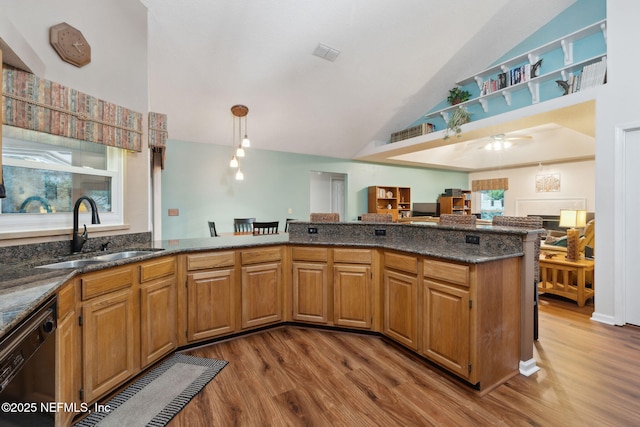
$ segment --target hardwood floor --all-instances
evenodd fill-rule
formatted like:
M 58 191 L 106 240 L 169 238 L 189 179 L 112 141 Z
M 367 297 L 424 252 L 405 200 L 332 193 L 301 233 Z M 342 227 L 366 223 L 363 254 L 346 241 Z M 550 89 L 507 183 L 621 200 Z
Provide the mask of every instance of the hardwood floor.
M 190 426 L 442 426 L 623 426 L 640 425 L 640 371 L 637 367 L 640 356 L 640 327 L 614 327 L 591 321 L 592 304 L 580 309 L 573 303 L 558 298 L 542 296 L 540 304 L 540 339 L 535 345 L 535 355 L 541 370 L 530 377 L 518 376 L 482 397 L 434 367 L 409 355 L 378 337 L 293 327 L 284 327 L 188 351 L 191 355 L 229 360 L 230 364 L 171 421 L 169 427 Z

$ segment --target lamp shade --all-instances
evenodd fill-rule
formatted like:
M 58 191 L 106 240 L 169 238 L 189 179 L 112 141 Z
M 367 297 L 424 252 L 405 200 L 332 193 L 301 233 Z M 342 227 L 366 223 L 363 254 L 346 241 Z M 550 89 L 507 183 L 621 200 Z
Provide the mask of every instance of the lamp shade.
M 560 217 L 559 226 L 569 228 L 582 228 L 586 226 L 586 210 L 560 210 Z

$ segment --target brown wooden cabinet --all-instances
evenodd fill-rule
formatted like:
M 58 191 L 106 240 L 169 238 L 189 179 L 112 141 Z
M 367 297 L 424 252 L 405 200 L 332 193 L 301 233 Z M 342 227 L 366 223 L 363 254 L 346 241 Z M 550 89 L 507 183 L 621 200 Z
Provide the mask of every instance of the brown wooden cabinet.
M 324 324 L 328 324 L 329 298 L 329 249 L 312 247 L 293 247 L 292 252 L 292 320 Z
M 174 257 L 165 257 L 143 263 L 139 266 L 140 272 L 140 346 L 141 368 L 143 369 L 161 358 L 177 347 L 176 322 L 177 318 L 176 303 L 176 261 Z
M 470 315 L 471 309 L 469 305 L 470 295 L 468 288 L 460 287 L 432 280 L 425 279 L 424 302 L 424 312 L 426 316 L 423 326 L 424 355 L 465 379 L 469 379 L 471 374 L 470 349 Z
M 370 329 L 373 321 L 372 316 L 372 273 L 371 269 L 372 251 L 368 249 L 333 249 L 334 323 L 334 325 L 349 327 Z
M 137 373 L 135 335 L 137 322 L 134 297 L 131 288 L 129 287 L 91 299 L 83 304 L 82 314 L 83 364 L 83 401 L 91 402 L 119 385 Z
M 81 387 L 81 374 L 80 341 L 78 319 L 76 307 L 78 280 L 74 279 L 62 287 L 57 293 L 57 303 L 58 317 L 56 333 L 56 344 L 55 383 L 56 387 L 55 396 L 55 401 L 80 406 L 79 391 Z M 61 426 L 70 426 L 75 413 L 71 411 L 58 411 L 55 415 L 55 424 Z
M 408 187 L 382 186 L 370 186 L 368 189 L 368 213 L 388 213 L 392 215 L 393 221 L 397 221 L 398 217 L 409 217 L 411 210 L 411 189 Z
M 186 255 L 186 268 L 188 272 L 186 281 L 187 293 L 186 303 L 187 307 L 187 328 L 186 333 L 188 343 L 231 333 L 237 331 L 236 310 L 238 303 L 239 291 L 237 287 L 235 263 L 235 252 L 231 251 L 216 252 Z
M 416 257 L 387 251 L 384 256 L 383 291 L 384 295 L 383 300 L 384 317 L 383 326 L 384 334 L 414 350 L 418 349 L 418 333 L 417 329 L 418 315 L 418 261 Z
M 176 320 L 177 313 L 176 300 L 176 257 L 167 256 L 140 263 L 110 268 L 82 275 L 80 279 L 80 308 L 82 375 L 82 401 L 93 402 L 134 376 L 146 367 L 157 361 L 177 347 Z
M 510 258 L 479 264 L 468 264 L 429 259 L 423 260 L 423 299 L 422 342 L 420 353 L 473 384 L 478 384 L 482 394 L 487 392 L 518 372 L 520 353 L 520 266 L 518 258 Z
M 284 251 L 285 245 L 184 254 L 177 259 L 169 256 L 83 274 L 62 287 L 58 294 L 60 311 L 56 363 L 60 373 L 56 385 L 56 400 L 93 402 L 109 393 L 177 347 L 287 320 L 378 331 L 435 362 L 486 392 L 518 372 L 520 353 L 520 259 L 516 257 L 477 264 L 469 264 L 419 256 L 396 250 L 380 250 L 367 248 L 300 245 Z M 292 268 L 285 278 L 283 265 Z
M 472 214 L 471 192 L 467 190 L 463 190 L 460 196 L 446 196 L 442 195 L 438 197 L 439 209 L 439 214 L 465 214 L 469 215 Z
M 242 328 L 251 328 L 281 321 L 283 317 L 283 294 L 282 271 L 282 248 L 278 246 L 241 251 L 241 258 L 242 262 L 241 275 L 242 308 L 241 319 Z

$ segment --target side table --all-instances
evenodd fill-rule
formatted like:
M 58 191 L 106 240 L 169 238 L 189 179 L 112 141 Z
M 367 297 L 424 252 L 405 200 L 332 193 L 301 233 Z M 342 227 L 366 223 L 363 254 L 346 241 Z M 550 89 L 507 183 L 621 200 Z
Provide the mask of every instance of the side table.
M 558 254 L 551 258 L 546 258 L 547 253 L 540 253 L 540 281 L 538 285 L 538 289 L 539 293 L 547 293 L 561 296 L 576 301 L 579 307 L 584 307 L 586 300 L 594 297 L 595 284 L 593 282 L 591 288 L 586 288 L 586 272 L 594 272 L 594 261 L 581 259 L 574 262 L 566 260 L 564 254 Z

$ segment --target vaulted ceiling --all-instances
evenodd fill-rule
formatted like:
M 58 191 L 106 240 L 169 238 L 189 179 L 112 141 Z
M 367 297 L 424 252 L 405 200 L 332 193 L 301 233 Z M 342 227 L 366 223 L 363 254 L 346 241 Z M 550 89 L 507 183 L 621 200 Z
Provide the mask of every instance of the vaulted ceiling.
M 392 132 L 405 128 L 442 100 L 456 81 L 486 67 L 572 4 L 575 0 L 541 0 L 534 3 L 528 0 L 327 0 L 140 0 L 149 8 L 149 89 L 151 110 L 169 114 L 170 139 L 225 145 L 232 143 L 232 105 L 243 104 L 249 107 L 248 132 L 254 148 L 352 159 L 366 146 L 383 144 Z M 432 155 L 425 161 L 409 150 L 404 158 L 379 157 L 371 160 L 436 166 Z M 312 55 L 320 43 L 339 51 L 338 57 L 331 61 Z M 526 127 L 523 123 L 521 132 L 552 131 L 551 127 Z M 479 150 L 458 145 L 454 151 Z

